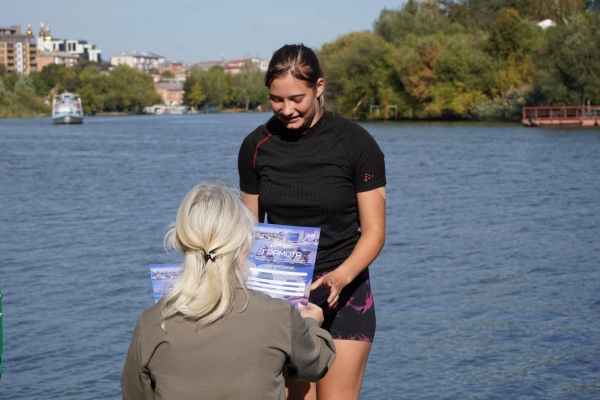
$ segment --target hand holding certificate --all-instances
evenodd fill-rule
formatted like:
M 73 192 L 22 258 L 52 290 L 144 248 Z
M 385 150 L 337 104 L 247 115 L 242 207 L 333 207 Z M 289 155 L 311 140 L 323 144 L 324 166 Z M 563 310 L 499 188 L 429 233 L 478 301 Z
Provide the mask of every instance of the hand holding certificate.
M 289 301 L 295 305 L 301 304 L 307 309 L 308 301 L 316 257 L 320 232 L 320 228 L 312 228 L 265 224 L 256 224 L 254 231 L 254 243 L 244 266 L 244 279 L 248 288 L 264 293 L 272 297 L 281 298 Z M 176 282 L 181 272 L 182 266 L 177 264 L 165 264 L 161 265 L 150 265 L 155 301 L 159 300 L 169 292 Z

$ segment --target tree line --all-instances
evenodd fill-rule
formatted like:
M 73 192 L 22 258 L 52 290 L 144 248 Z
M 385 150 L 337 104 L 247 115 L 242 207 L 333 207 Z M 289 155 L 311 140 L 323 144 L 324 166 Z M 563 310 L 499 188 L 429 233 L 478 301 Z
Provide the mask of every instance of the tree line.
M 571 105 L 600 104 L 600 13 L 586 13 L 586 0 L 431 0 L 420 2 L 410 0 L 400 8 L 393 10 L 384 9 L 373 25 L 373 31 L 353 32 L 325 45 L 318 51 L 326 77 L 326 99 L 329 108 L 344 115 L 360 118 L 368 118 L 371 104 L 382 106 L 385 93 L 389 105 L 397 105 L 400 116 L 427 119 L 450 119 L 454 118 L 512 120 L 519 119 L 522 106 Z M 546 18 L 553 19 L 555 26 L 544 30 L 536 24 Z
M 200 109 L 242 108 L 246 110 L 255 109 L 260 106 L 265 109 L 269 107 L 268 96 L 268 90 L 264 84 L 264 75 L 257 66 L 248 61 L 245 66 L 235 75 L 227 74 L 221 66 L 214 66 L 208 70 L 193 68 L 190 72 L 188 77 L 184 83 L 184 104 Z
M 44 98 L 49 98 L 49 95 L 61 93 L 65 91 L 79 94 L 81 98 L 84 112 L 89 115 L 98 112 L 118 112 L 135 113 L 140 112 L 146 106 L 161 102 L 161 98 L 155 90 L 152 76 L 124 65 L 117 66 L 107 74 L 102 74 L 94 62 L 81 68 L 69 67 L 56 64 L 47 65 L 39 72 L 35 71 L 26 76 L 18 77 L 6 75 L 0 78 L 0 117 L 10 117 L 33 116 L 43 113 L 50 114 L 50 105 L 45 104 Z
M 121 112 L 133 114 L 142 112 L 144 107 L 162 103 L 160 95 L 156 92 L 153 80 L 151 75 L 123 65 L 117 66 L 108 73 L 102 73 L 94 63 L 76 67 L 66 67 L 62 65 L 52 64 L 46 66 L 39 72 L 35 71 L 26 76 L 17 77 L 12 75 L 5 75 L 0 69 L 0 118 L 13 117 L 33 117 L 41 113 L 50 114 L 51 108 L 46 99 L 51 99 L 51 95 L 66 91 L 80 95 L 85 115 L 89 115 L 98 112 Z M 268 92 L 264 84 L 263 74 L 253 65 L 249 63 L 242 71 L 234 76 L 225 73 L 221 66 L 216 66 L 207 71 L 193 68 L 184 84 L 184 104 L 200 109 L 209 108 L 215 110 L 234 107 L 249 110 L 259 106 L 268 108 Z
M 326 104 L 329 109 L 352 118 L 369 118 L 371 104 L 382 107 L 385 94 L 389 105 L 397 105 L 399 117 L 428 119 L 519 120 L 522 106 L 600 104 L 600 12 L 585 13 L 586 0 L 431 0 L 421 1 L 409 0 L 400 8 L 382 10 L 371 31 L 353 32 L 323 45 L 318 52 L 326 78 Z M 141 112 L 144 107 L 161 102 L 150 75 L 122 65 L 103 75 L 94 64 L 72 69 L 53 64 L 26 77 L 4 76 L 0 69 L 0 117 L 31 116 L 50 111 L 42 97 L 68 90 L 80 94 L 86 115 L 98 111 Z M 200 109 L 242 108 L 248 110 L 260 107 L 268 108 L 268 91 L 264 84 L 264 76 L 254 64 L 248 63 L 237 75 L 227 74 L 219 65 L 208 70 L 192 69 L 184 84 L 184 104 Z M 546 18 L 553 19 L 555 26 L 543 29 L 536 24 Z

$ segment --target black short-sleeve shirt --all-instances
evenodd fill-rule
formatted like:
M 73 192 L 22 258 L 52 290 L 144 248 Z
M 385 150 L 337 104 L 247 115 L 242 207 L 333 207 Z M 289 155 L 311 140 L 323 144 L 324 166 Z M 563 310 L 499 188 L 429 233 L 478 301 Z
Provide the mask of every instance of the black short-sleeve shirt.
M 246 137 L 241 146 L 238 161 L 241 190 L 248 194 L 258 194 L 260 202 L 267 215 L 267 223 L 321 228 L 321 233 L 314 272 L 326 271 L 336 268 L 350 255 L 360 237 L 358 211 L 356 194 L 386 186 L 384 156 L 375 140 L 367 131 L 357 124 L 330 112 L 325 112 L 316 124 L 305 132 L 298 134 L 286 129 L 279 120 L 272 118 L 267 124 L 260 126 Z

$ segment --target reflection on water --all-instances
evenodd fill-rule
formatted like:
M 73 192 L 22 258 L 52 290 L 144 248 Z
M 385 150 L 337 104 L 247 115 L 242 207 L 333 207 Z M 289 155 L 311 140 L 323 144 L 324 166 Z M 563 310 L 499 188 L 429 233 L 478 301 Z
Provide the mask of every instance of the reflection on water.
M 600 257 L 600 129 L 526 129 L 515 125 L 439 124 L 365 124 L 385 152 L 388 181 L 388 226 L 386 246 L 370 271 L 378 318 L 378 328 L 360 398 L 592 398 L 600 396 L 600 272 L 597 264 Z M 3 294 L 5 344 L 1 393 L 8 398 L 118 398 L 120 373 L 136 319 L 144 308 L 154 303 L 148 265 L 180 261 L 176 254 L 165 255 L 161 240 L 184 195 L 199 180 L 220 178 L 237 184 L 237 151 L 244 136 L 268 118 L 268 114 L 88 118 L 83 126 L 52 126 L 48 119 L 0 120 L 0 283 Z

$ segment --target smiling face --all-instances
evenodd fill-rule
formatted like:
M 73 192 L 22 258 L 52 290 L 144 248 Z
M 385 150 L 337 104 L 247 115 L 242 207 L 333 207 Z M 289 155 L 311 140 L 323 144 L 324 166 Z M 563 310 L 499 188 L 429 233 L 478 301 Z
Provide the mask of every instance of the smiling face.
M 318 120 L 320 116 L 317 98 L 322 95 L 324 88 L 324 81 L 321 77 L 314 88 L 309 87 L 304 81 L 293 78 L 289 73 L 274 79 L 269 88 L 269 97 L 271 106 L 276 117 L 283 122 L 288 129 L 299 130 L 306 130 L 315 124 Z

